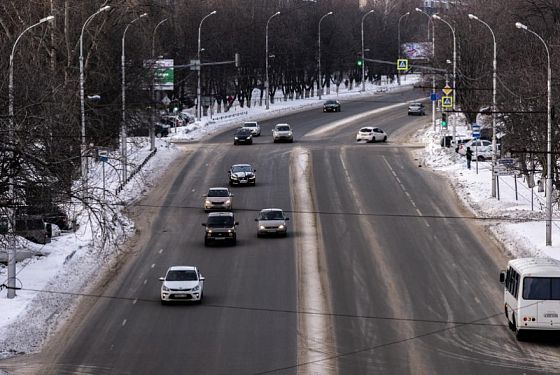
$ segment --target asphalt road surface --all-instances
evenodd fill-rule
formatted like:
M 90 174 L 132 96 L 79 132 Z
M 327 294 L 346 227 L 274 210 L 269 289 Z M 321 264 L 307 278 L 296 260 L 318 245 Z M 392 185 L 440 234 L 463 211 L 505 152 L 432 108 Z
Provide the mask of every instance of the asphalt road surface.
M 43 353 L 20 359 L 18 366 L 5 367 L 16 373 L 59 374 L 420 374 L 463 374 L 560 373 L 560 351 L 556 339 L 537 337 L 525 342 L 517 342 L 505 323 L 498 273 L 507 259 L 472 213 L 462 208 L 443 179 L 422 166 L 412 152 L 420 147 L 407 141 L 410 135 L 427 124 L 429 117 L 407 117 L 405 102 L 423 96 L 421 92 L 406 90 L 342 104 L 342 113 L 325 113 L 315 109 L 260 123 L 264 130 L 251 146 L 234 146 L 232 129 L 198 143 L 185 145 L 184 159 L 176 161 L 152 193 L 130 210 L 140 231 L 129 244 L 130 259 L 112 273 L 98 291 L 104 298 L 84 298 L 74 318 L 49 342 Z M 238 246 L 204 247 L 202 196 L 209 187 L 226 186 L 228 167 L 234 163 L 250 163 L 258 170 L 256 187 L 234 187 L 234 209 L 238 226 Z M 159 299 L 160 277 L 170 265 L 198 265 L 206 278 L 202 305 L 161 306 Z M 288 238 L 257 238 L 254 218 L 260 209 L 270 207 L 283 208 L 291 218 Z M 355 143 L 355 132 L 363 125 L 379 126 L 389 134 L 388 143 Z M 289 122 L 295 130 L 294 144 L 272 144 L 271 129 L 276 122 Z

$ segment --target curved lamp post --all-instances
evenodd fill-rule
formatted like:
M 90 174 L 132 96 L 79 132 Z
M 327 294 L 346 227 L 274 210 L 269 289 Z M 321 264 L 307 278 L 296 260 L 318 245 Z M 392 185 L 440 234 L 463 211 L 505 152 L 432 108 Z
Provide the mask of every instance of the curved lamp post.
M 362 67 L 362 90 L 360 91 L 364 92 L 365 90 L 365 57 L 364 52 L 365 54 L 364 47 L 364 21 L 366 17 L 374 12 L 374 10 L 371 10 L 364 14 L 361 20 L 361 37 Z
M 126 183 L 127 177 L 127 145 L 126 122 L 126 91 L 125 68 L 125 40 L 128 29 L 131 25 L 140 19 L 148 15 L 147 13 L 144 13 L 139 16 L 128 23 L 124 30 L 121 42 L 121 62 L 122 80 L 121 84 L 122 96 L 122 112 L 121 135 L 121 154 L 123 167 L 122 170 L 123 175 L 122 177 L 123 183 Z
M 198 42 L 197 57 L 199 64 L 198 74 L 197 95 L 197 113 L 198 121 L 200 121 L 202 116 L 201 93 L 201 66 L 200 62 L 201 48 L 201 30 L 203 22 L 209 17 L 217 13 L 215 10 L 203 17 L 199 25 L 198 32 Z
M 268 73 L 269 69 L 269 58 L 268 37 L 268 33 L 269 23 L 272 19 L 280 14 L 280 12 L 279 11 L 274 14 L 268 18 L 266 25 L 265 32 L 265 50 L 266 54 L 265 69 L 265 93 L 266 97 L 265 98 L 265 102 L 266 110 L 270 109 L 269 108 L 269 77 Z
M 80 78 L 80 98 L 81 120 L 81 171 L 83 195 L 85 198 L 87 195 L 87 161 L 85 153 L 86 153 L 86 142 L 85 119 L 85 109 L 84 86 L 83 39 L 84 30 L 89 23 L 94 17 L 102 12 L 109 10 L 111 7 L 107 5 L 98 10 L 85 21 L 82 27 L 80 37 L 80 54 L 79 58 Z
M 319 100 L 321 100 L 322 90 L 321 68 L 321 36 L 320 38 L 321 32 L 321 23 L 323 19 L 330 15 L 334 14 L 333 13 L 332 10 L 321 17 L 318 24 L 318 81 L 319 89 L 318 87 L 319 96 Z
M 429 20 L 428 23 L 428 41 L 430 34 L 429 30 L 430 22 L 432 25 L 432 61 L 435 65 L 435 23 L 430 15 L 419 8 L 415 8 L 416 11 L 423 14 L 427 16 Z M 433 131 L 436 132 L 436 121 L 435 116 L 436 118 L 435 112 L 436 102 L 432 100 L 432 117 Z M 432 76 L 432 96 L 436 95 L 435 78 L 435 71 Z
M 151 123 L 149 128 L 150 144 L 150 151 L 155 150 L 155 134 L 153 125 L 155 122 L 155 115 L 156 107 L 155 109 L 156 103 L 155 105 L 156 100 L 155 87 L 155 73 L 157 69 L 155 65 L 156 61 L 155 52 L 155 37 L 157 29 L 164 23 L 169 19 L 165 18 L 158 23 L 154 28 L 152 34 L 152 41 L 151 58 L 153 59 L 152 64 L 152 88 L 151 92 L 152 102 L 152 107 L 151 116 L 152 114 Z
M 406 12 L 406 13 L 400 16 L 398 20 L 398 53 L 397 58 L 400 59 L 401 57 L 401 36 L 400 27 L 401 21 L 404 17 L 409 15 L 410 13 L 411 12 Z M 399 86 L 400 84 L 400 72 L 397 68 L 397 79 Z
M 552 134 L 551 111 L 551 68 L 550 53 L 548 45 L 540 35 L 530 29 L 525 25 L 519 22 L 514 25 L 519 29 L 521 29 L 531 33 L 537 37 L 544 45 L 547 55 L 547 113 L 547 165 L 546 188 L 546 246 L 552 246 L 551 236 L 552 214 Z
M 496 100 L 497 88 L 496 84 L 497 78 L 497 47 L 495 35 L 491 27 L 485 22 L 480 19 L 476 16 L 472 14 L 468 14 L 469 19 L 475 20 L 481 23 L 488 28 L 492 36 L 493 40 L 493 78 L 492 121 L 492 162 L 491 171 L 492 185 L 491 196 L 496 198 L 496 179 L 494 174 L 496 169 L 496 156 L 497 152 L 496 131 L 496 117 L 497 105 Z
M 29 30 L 45 22 L 53 20 L 54 16 L 52 15 L 41 19 L 36 23 L 23 30 L 14 42 L 9 59 L 9 82 L 8 86 L 9 96 L 9 127 L 8 132 L 10 141 L 14 139 L 14 101 L 13 68 L 13 60 L 16 47 L 21 37 Z M 11 245 L 10 254 L 8 261 L 8 285 L 7 298 L 11 299 L 16 296 L 15 288 L 16 286 L 16 246 L 12 243 Z M 10 172 L 8 191 L 8 195 L 10 200 L 14 198 L 13 181 L 12 175 Z M 9 221 L 8 228 L 11 233 L 13 229 L 12 225 L 15 225 L 15 220 L 10 220 Z M 15 216 L 15 212 L 13 209 L 10 215 Z

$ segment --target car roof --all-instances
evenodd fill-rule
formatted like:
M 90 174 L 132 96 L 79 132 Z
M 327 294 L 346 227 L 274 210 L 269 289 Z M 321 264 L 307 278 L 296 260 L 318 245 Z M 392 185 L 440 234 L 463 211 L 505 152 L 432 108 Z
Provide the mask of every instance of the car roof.
M 374 128 L 375 127 L 367 126 L 363 126 L 365 127 L 361 127 L 360 130 L 365 129 L 369 129 L 373 130 Z
M 423 104 L 424 103 L 414 102 L 412 103 L 410 103 L 409 106 L 422 106 Z
M 259 212 L 263 212 L 278 211 L 283 211 L 282 209 L 276 208 L 265 208 L 267 209 L 263 209 Z
M 213 188 L 209 188 L 209 190 L 228 190 L 228 188 L 226 187 L 211 187 Z
M 232 217 L 235 215 L 231 212 L 212 212 L 208 214 L 208 217 L 222 217 L 227 216 Z
M 275 125 L 277 126 L 275 127 L 282 126 L 291 126 L 287 123 L 280 123 Z
M 560 261 L 556 259 L 550 258 L 540 258 L 520 258 L 509 261 L 509 265 L 526 276 L 533 276 L 560 277 Z
M 338 100 L 330 99 L 331 100 L 328 100 L 324 103 L 338 103 Z
M 249 164 L 235 164 L 231 166 L 233 167 L 231 168 L 236 167 L 244 167 L 246 166 L 251 167 L 251 165 Z
M 244 121 L 244 126 L 249 124 L 250 125 L 257 125 L 257 122 L 255 121 L 246 121 L 245 123 Z
M 171 271 L 176 271 L 193 270 L 197 270 L 197 267 L 195 266 L 172 266 L 168 268 L 168 272 Z

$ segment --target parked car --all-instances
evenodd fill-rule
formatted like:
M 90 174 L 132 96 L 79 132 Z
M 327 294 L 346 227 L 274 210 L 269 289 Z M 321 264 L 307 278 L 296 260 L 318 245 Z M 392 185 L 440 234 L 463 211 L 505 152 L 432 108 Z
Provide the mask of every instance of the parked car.
M 221 211 L 233 209 L 232 202 L 233 195 L 228 188 L 222 187 L 215 187 L 209 189 L 208 193 L 202 196 L 205 198 L 203 206 L 205 211 L 214 210 L 221 210 Z
M 250 129 L 244 128 L 239 128 L 235 131 L 234 136 L 234 145 L 245 144 L 251 144 L 253 143 L 252 132 Z
M 228 177 L 230 186 L 233 185 L 256 185 L 256 170 L 249 164 L 236 164 L 232 165 L 228 172 Z
M 249 129 L 251 132 L 253 136 L 260 136 L 261 134 L 261 129 L 258 123 L 259 122 L 253 121 L 249 122 L 245 122 L 242 127 L 244 129 Z
M 282 210 L 277 208 L 270 208 L 266 209 L 262 209 L 255 220 L 257 223 L 257 237 L 261 237 L 268 234 L 271 235 L 278 235 L 287 236 L 287 225 L 286 221 L 290 219 L 285 216 Z
M 425 115 L 425 109 L 424 104 L 415 102 L 416 103 L 410 103 L 408 109 L 408 115 L 417 115 L 421 116 Z
M 170 302 L 185 301 L 194 301 L 201 303 L 203 299 L 203 294 L 204 278 L 196 266 L 172 266 L 167 271 L 165 276 L 158 279 L 162 282 L 160 296 L 162 305 Z
M 364 140 L 368 142 L 372 142 L 381 141 L 386 142 L 388 137 L 386 133 L 382 129 L 375 127 L 362 127 L 358 132 L 356 136 L 356 141 L 362 141 Z
M 274 126 L 273 133 L 273 141 L 274 143 L 282 141 L 293 142 L 293 133 L 291 128 L 289 124 L 283 123 L 282 124 L 278 124 Z
M 341 110 L 341 106 L 339 101 L 337 100 L 327 100 L 323 105 L 323 112 L 340 112 Z
M 156 123 L 155 125 L 154 123 L 154 132 L 156 137 L 158 138 L 167 137 L 169 134 L 170 125 L 160 123 Z
M 179 127 L 184 126 L 188 123 L 183 119 L 183 117 L 179 115 L 162 115 L 159 121 L 170 126 L 175 127 Z
M 483 161 L 487 159 L 491 159 L 493 153 L 492 146 L 492 142 L 487 140 L 472 140 L 465 143 L 459 144 L 458 153 L 461 155 L 465 156 L 467 147 L 470 147 L 473 153 L 473 160 L 475 156 L 479 161 Z M 499 145 L 497 147 L 499 150 Z
M 206 228 L 205 232 L 204 245 L 207 246 L 214 243 L 228 243 L 232 245 L 236 245 L 236 226 L 239 224 L 235 220 L 233 212 L 212 212 L 208 214 L 206 223 L 201 224 Z

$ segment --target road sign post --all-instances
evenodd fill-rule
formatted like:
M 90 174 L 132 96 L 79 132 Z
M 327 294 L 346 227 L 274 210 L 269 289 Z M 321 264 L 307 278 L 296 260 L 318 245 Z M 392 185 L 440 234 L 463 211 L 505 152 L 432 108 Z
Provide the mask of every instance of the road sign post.
M 398 59 L 397 62 L 397 70 L 400 71 L 407 71 L 408 69 L 408 59 Z

